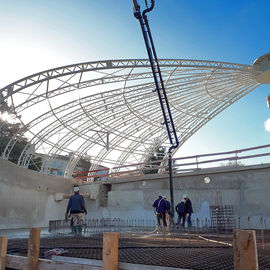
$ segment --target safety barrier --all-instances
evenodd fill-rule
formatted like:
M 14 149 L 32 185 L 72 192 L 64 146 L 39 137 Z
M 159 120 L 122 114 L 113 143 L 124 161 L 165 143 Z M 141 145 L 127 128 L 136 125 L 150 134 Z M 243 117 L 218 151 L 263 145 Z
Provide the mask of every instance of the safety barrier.
M 177 158 L 173 158 L 173 171 L 175 174 L 200 170 L 200 169 L 212 167 L 231 166 L 243 166 L 248 165 L 242 162 L 257 159 L 257 163 L 270 163 L 270 159 L 266 158 L 270 156 L 270 152 L 261 152 L 270 148 L 270 144 L 260 146 L 231 151 L 205 154 Z M 94 170 L 77 172 L 73 174 L 73 177 L 83 182 L 86 181 L 112 181 L 116 179 L 131 177 L 136 177 L 148 174 L 168 174 L 168 160 L 166 158 L 149 162 L 123 165 L 110 168 L 105 168 Z M 252 152 L 252 154 L 248 153 Z

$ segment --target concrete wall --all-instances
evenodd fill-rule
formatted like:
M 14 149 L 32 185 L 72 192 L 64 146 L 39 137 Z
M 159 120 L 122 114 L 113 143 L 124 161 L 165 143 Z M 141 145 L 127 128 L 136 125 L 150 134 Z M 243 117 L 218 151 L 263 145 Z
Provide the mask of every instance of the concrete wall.
M 174 176 L 174 184 L 175 204 L 181 200 L 184 193 L 188 194 L 193 204 L 194 218 L 206 219 L 210 217 L 209 205 L 233 205 L 236 218 L 241 217 L 241 227 L 248 227 L 247 219 L 249 215 L 252 227 L 260 228 L 260 219 L 262 215 L 270 227 L 270 203 L 268 198 L 270 189 L 270 164 L 254 166 L 242 167 L 227 167 L 203 170 L 193 173 L 188 173 Z M 33 226 L 47 227 L 49 220 L 63 219 L 67 204 L 67 198 L 72 192 L 73 180 L 49 175 L 44 175 L 18 166 L 0 158 L 0 229 L 15 228 L 27 228 Z M 134 218 L 154 219 L 152 204 L 159 194 L 165 194 L 169 200 L 169 181 L 167 176 L 148 175 L 139 179 L 124 179 L 119 183 L 108 182 L 104 185 L 98 183 L 88 184 L 81 186 L 81 194 L 88 194 L 85 198 L 88 212 L 88 218 Z M 204 183 L 204 176 L 209 176 L 212 181 L 208 184 Z
M 270 164 L 264 165 L 237 167 L 226 167 L 211 169 L 201 170 L 195 173 L 190 173 L 174 176 L 174 195 L 175 205 L 181 201 L 184 193 L 187 193 L 193 204 L 194 213 L 192 217 L 201 219 L 210 218 L 209 205 L 233 205 L 235 216 L 238 225 L 239 219 L 242 228 L 249 228 L 248 217 L 250 217 L 250 223 L 251 227 L 260 228 L 260 219 L 262 216 L 270 227 L 270 203 L 269 199 L 270 183 Z M 150 178 L 154 176 L 148 176 L 135 181 L 127 181 L 123 180 L 124 183 L 112 184 L 111 190 L 108 194 L 108 200 L 107 215 L 111 217 L 136 218 L 149 218 L 153 217 L 153 209 L 152 204 L 159 194 L 163 194 L 170 198 L 169 185 L 169 177 L 155 176 L 155 180 Z M 205 176 L 210 177 L 211 181 L 207 185 L 204 181 Z
M 55 201 L 55 194 L 62 193 L 70 193 L 73 186 L 72 180 L 54 176 L 46 175 L 20 167 L 10 162 L 0 158 L 0 229 L 27 228 L 34 226 L 44 227 L 48 225 L 49 220 L 63 218 L 66 205 L 66 201 Z

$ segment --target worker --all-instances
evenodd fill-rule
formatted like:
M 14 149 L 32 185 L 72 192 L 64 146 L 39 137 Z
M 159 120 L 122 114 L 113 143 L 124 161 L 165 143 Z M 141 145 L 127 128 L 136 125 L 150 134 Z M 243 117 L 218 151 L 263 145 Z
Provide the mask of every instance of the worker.
M 163 199 L 165 203 L 165 212 L 166 226 L 164 228 L 164 232 L 169 232 L 170 224 L 171 210 L 171 206 L 169 201 L 167 201 L 166 197 L 164 194 Z
M 160 220 L 162 220 L 163 224 L 163 229 L 164 231 L 167 225 L 166 220 L 166 204 L 162 196 L 158 196 L 160 197 L 154 202 L 153 206 L 155 209 L 157 221 L 157 227 L 155 231 L 158 233 L 159 233 L 161 228 L 161 224 Z
M 154 202 L 152 206 L 154 207 L 154 211 L 156 218 L 157 224 L 156 228 L 154 232 L 155 232 L 159 233 L 161 224 L 160 221 L 160 215 L 158 215 L 158 210 L 157 212 L 159 204 L 159 203 L 162 199 L 162 197 L 160 194 L 157 199 Z
M 71 218 L 73 221 L 72 230 L 75 235 L 77 234 L 81 235 L 82 231 L 83 219 L 83 213 L 87 214 L 86 208 L 85 207 L 85 203 L 83 198 L 84 197 L 79 194 L 79 187 L 80 186 L 76 185 L 74 187 L 74 193 L 69 199 L 69 200 L 66 212 L 66 217 L 71 217 Z
M 176 205 L 175 209 L 178 214 L 177 226 L 178 228 L 179 224 L 182 224 L 182 227 L 184 227 L 185 221 L 185 200 L 183 199 L 182 198 L 181 202 Z
M 184 194 L 183 197 L 185 201 L 185 213 L 188 225 L 188 227 L 191 227 L 192 226 L 191 217 L 191 216 L 193 212 L 192 204 L 190 199 L 188 198 L 187 194 Z

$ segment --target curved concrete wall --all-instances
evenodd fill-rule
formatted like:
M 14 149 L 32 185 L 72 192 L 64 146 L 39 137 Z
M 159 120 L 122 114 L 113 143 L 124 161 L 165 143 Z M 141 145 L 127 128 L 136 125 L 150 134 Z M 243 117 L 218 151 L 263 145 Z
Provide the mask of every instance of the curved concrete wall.
M 55 202 L 55 194 L 60 193 L 70 193 L 73 185 L 72 180 L 43 174 L 20 167 L 6 160 L 0 159 L 0 229 L 26 228 L 34 226 L 47 227 L 49 220 L 63 218 L 66 205 L 66 201 Z
M 174 176 L 174 182 L 175 204 L 181 200 L 184 193 L 188 194 L 193 204 L 194 213 L 193 218 L 205 219 L 210 217 L 209 205 L 233 205 L 236 219 L 240 218 L 242 228 L 248 228 L 248 217 L 253 228 L 260 228 L 261 215 L 270 227 L 270 203 L 269 199 L 270 181 L 270 164 L 265 165 L 238 167 L 226 167 L 202 170 L 192 173 L 187 173 Z M 47 227 L 50 220 L 63 219 L 67 204 L 67 198 L 72 192 L 73 180 L 59 177 L 41 174 L 18 166 L 0 158 L 0 229 L 25 228 L 36 226 Z M 165 194 L 169 199 L 169 183 L 168 176 L 148 175 L 137 179 L 123 179 L 117 183 L 112 182 L 104 184 L 94 183 L 81 186 L 81 193 L 84 194 L 88 212 L 88 218 L 133 218 L 154 219 L 152 204 L 159 194 Z M 210 184 L 205 184 L 203 180 L 206 175 L 211 178 Z

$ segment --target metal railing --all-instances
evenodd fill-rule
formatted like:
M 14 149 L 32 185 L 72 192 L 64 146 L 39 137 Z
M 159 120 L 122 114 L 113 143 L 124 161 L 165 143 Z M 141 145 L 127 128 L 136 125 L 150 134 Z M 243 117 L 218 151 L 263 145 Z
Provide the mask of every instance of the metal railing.
M 173 160 L 173 172 L 178 173 L 191 172 L 206 168 L 210 168 L 226 166 L 238 166 L 252 165 L 264 163 L 270 163 L 270 144 L 260 146 L 225 152 L 220 152 L 175 158 Z M 122 166 L 118 166 L 111 168 L 97 170 L 77 172 L 72 175 L 77 179 L 83 181 L 102 181 L 115 180 L 130 177 L 136 177 L 151 174 L 168 174 L 168 160 L 164 159 L 161 159 L 150 162 L 143 163 L 129 164 Z

